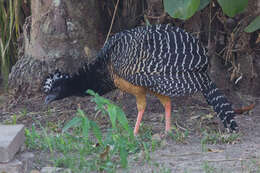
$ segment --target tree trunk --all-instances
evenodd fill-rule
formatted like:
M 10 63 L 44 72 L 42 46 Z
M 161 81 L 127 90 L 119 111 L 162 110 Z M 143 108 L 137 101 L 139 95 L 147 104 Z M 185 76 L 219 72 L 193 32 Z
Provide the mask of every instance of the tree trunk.
M 69 73 L 74 73 L 82 64 L 87 62 L 92 59 L 98 50 L 102 47 L 110 25 L 115 6 L 114 1 L 90 0 L 35 0 L 31 2 L 32 17 L 28 18 L 24 26 L 23 43 L 24 43 L 22 48 L 20 48 L 20 52 L 23 52 L 18 61 L 13 67 L 9 77 L 9 91 L 13 91 L 17 94 L 30 94 L 41 90 L 41 85 L 43 80 L 49 73 L 53 73 L 57 69 Z M 143 9 L 143 1 L 137 0 L 125 0 L 120 2 L 117 11 L 116 20 L 113 28 L 116 32 L 126 28 L 133 27 L 140 23 L 137 17 L 142 15 Z M 132 16 L 135 20 L 127 20 Z M 131 11 L 129 7 L 133 7 Z
M 35 0 L 31 2 L 32 16 L 28 19 L 24 27 L 24 53 L 12 69 L 12 71 L 9 77 L 9 89 L 19 89 L 19 91 L 25 91 L 32 92 L 39 91 L 43 79 L 47 74 L 52 72 L 56 69 L 60 69 L 67 72 L 74 72 L 87 58 L 91 58 L 94 53 L 101 47 L 104 39 L 104 31 L 99 4 L 97 0 L 58 0 L 60 1 L 52 0 Z M 87 56 L 86 55 L 84 50 L 86 50 Z

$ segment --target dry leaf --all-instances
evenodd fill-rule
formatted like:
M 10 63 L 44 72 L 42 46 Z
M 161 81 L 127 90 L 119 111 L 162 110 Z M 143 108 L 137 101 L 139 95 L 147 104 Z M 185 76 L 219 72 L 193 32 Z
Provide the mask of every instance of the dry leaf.
M 190 117 L 190 120 L 192 120 L 200 118 L 200 115 L 198 115 Z
M 212 149 L 208 148 L 208 152 L 219 153 L 224 151 L 225 150 Z
M 201 117 L 201 120 L 205 120 L 205 119 L 209 120 L 215 117 L 214 116 L 214 115 L 210 113 L 208 114 L 204 115 L 206 116 Z
M 106 146 L 105 151 L 102 153 L 100 155 L 101 160 L 106 160 L 108 156 L 110 150 L 110 146 L 108 146 L 110 145 Z

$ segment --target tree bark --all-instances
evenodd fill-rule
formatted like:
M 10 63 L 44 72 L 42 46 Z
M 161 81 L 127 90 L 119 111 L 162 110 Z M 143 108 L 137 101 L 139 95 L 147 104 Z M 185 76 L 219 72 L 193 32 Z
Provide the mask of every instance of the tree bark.
M 52 73 L 57 69 L 69 73 L 75 73 L 82 64 L 90 61 L 94 56 L 98 50 L 102 47 L 110 25 L 115 6 L 114 1 L 96 0 L 35 0 L 31 2 L 32 17 L 28 18 L 24 26 L 23 42 L 23 46 L 20 50 L 21 54 L 18 61 L 13 67 L 9 77 L 9 91 L 13 91 L 17 94 L 21 93 L 26 94 L 34 93 L 41 90 L 41 85 L 43 80 L 48 74 Z M 117 9 L 116 21 L 113 28 L 115 32 L 131 27 L 134 27 L 140 23 L 137 16 L 142 16 L 143 8 L 143 1 L 137 0 L 124 0 L 119 3 L 119 9 Z M 130 20 L 130 17 L 135 18 Z
M 24 35 L 23 54 L 13 68 L 9 76 L 9 89 L 17 89 L 23 92 L 34 92 L 40 90 L 42 81 L 47 74 L 51 73 L 56 69 L 72 73 L 83 63 L 83 61 L 89 60 L 102 45 L 105 32 L 102 23 L 101 13 L 98 1 L 94 0 L 35 0 L 31 2 L 32 16 L 28 19 L 24 27 Z

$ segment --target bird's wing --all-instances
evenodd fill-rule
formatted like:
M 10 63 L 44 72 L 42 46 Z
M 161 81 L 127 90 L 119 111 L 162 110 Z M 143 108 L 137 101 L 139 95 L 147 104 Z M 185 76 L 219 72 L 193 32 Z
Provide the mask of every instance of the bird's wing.
M 114 65 L 115 69 L 123 69 L 132 73 L 141 69 L 148 72 L 148 73 L 157 72 L 173 73 L 182 71 L 205 70 L 208 64 L 208 59 L 206 53 L 206 51 L 199 41 L 188 33 L 183 30 L 179 28 L 168 25 L 157 25 L 152 27 L 142 27 L 131 30 L 125 33 L 115 42 L 112 44 L 115 44 L 110 52 L 112 61 Z
M 199 41 L 184 31 L 178 28 L 166 25 L 160 25 L 152 27 L 148 29 L 146 27 L 145 32 L 137 30 L 133 30 L 126 33 L 120 38 L 110 52 L 113 69 L 116 74 L 135 85 L 149 87 L 156 92 L 160 91 L 159 93 L 164 94 L 163 92 L 167 90 L 167 86 L 171 90 L 170 95 L 175 95 L 171 93 L 188 93 L 196 90 L 200 90 L 199 83 L 204 81 L 197 80 L 198 76 L 205 73 L 208 63 L 208 58 L 205 49 L 200 45 Z M 198 82 L 193 83 L 194 81 Z
M 157 74 L 151 74 L 149 75 L 145 74 L 141 74 L 141 73 L 133 75 L 129 78 L 128 79 L 129 82 L 135 85 L 142 86 L 147 88 L 150 90 L 163 95 L 170 96 L 178 96 L 195 93 L 195 92 L 204 90 L 207 86 L 208 81 L 210 80 L 205 72 L 198 72 L 194 73 L 194 72 L 187 71 L 185 72 L 178 72 L 180 73 L 173 75 L 175 76 L 164 76 Z

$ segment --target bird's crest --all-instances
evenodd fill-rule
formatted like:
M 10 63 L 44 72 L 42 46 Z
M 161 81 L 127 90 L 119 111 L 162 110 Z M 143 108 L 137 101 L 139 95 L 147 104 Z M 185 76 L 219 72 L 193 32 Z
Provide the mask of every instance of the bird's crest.
M 70 75 L 66 74 L 67 73 L 62 73 L 58 70 L 56 70 L 54 74 L 52 74 L 48 75 L 44 81 L 43 86 L 43 91 L 46 93 L 50 92 L 53 86 L 56 81 L 62 79 L 66 79 L 70 78 Z

